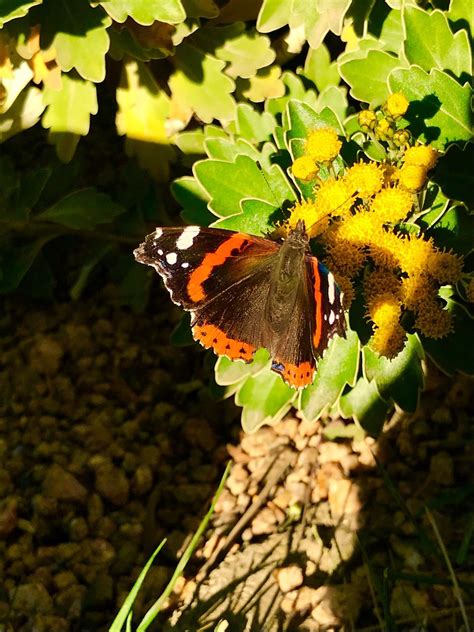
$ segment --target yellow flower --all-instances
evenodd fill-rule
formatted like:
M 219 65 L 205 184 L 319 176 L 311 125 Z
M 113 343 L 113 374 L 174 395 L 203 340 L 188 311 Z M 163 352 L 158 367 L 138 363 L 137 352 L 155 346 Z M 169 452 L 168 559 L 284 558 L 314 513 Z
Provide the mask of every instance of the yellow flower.
M 375 128 L 377 121 L 375 112 L 369 109 L 365 109 L 358 113 L 358 121 L 360 126 L 363 131 L 371 130 Z
M 384 292 L 374 296 L 368 302 L 368 308 L 370 316 L 375 325 L 374 334 L 370 342 L 370 346 L 378 353 L 383 356 L 391 358 L 395 356 L 402 350 L 405 337 L 405 333 L 399 322 L 401 311 L 401 305 L 398 299 L 388 292 Z
M 313 201 L 308 200 L 306 201 L 298 202 L 290 211 L 290 215 L 286 223 L 289 228 L 292 229 L 296 228 L 298 221 L 303 220 L 307 231 L 314 226 L 318 226 L 322 229 L 315 233 L 311 232 L 312 237 L 324 231 L 328 225 L 328 219 L 325 213 L 320 213 L 316 205 Z
M 392 245 L 392 252 L 396 256 L 403 271 L 410 275 L 428 273 L 433 254 L 436 250 L 432 239 L 426 240 L 421 237 L 410 236 L 402 239 L 398 246 Z
M 439 155 L 438 151 L 434 148 L 428 145 L 416 145 L 418 146 L 409 147 L 404 154 L 404 161 L 405 165 L 415 165 L 421 167 L 423 167 L 428 170 L 434 167 L 438 159 Z
M 408 145 L 411 139 L 411 132 L 407 129 L 399 129 L 394 132 L 393 139 L 393 143 L 398 147 L 404 147 Z
M 424 303 L 436 300 L 437 292 L 434 282 L 428 277 L 422 274 L 416 274 L 416 275 L 405 277 L 401 279 L 401 296 L 403 304 L 409 309 L 415 312 L 418 312 L 419 307 L 422 307 Z
M 372 196 L 381 189 L 384 181 L 384 171 L 381 166 L 374 162 L 365 163 L 360 162 L 347 169 L 346 178 L 349 188 L 353 193 L 357 192 L 360 197 L 364 198 Z
M 381 119 L 377 124 L 375 130 L 375 134 L 378 139 L 383 140 L 387 140 L 392 137 L 394 133 L 394 129 L 391 123 L 386 119 Z
M 409 106 L 409 102 L 403 94 L 399 93 L 394 93 L 389 96 L 383 108 L 386 113 L 394 118 L 399 118 L 405 114 Z
M 400 293 L 400 281 L 394 273 L 384 268 L 376 268 L 364 277 L 364 291 L 367 301 L 369 302 L 381 294 L 388 294 L 394 297 L 399 297 Z
M 379 217 L 381 222 L 385 222 L 396 223 L 406 218 L 413 205 L 413 199 L 411 194 L 405 190 L 397 187 L 391 188 L 384 188 L 374 197 L 370 204 L 370 208 Z
M 292 165 L 291 169 L 294 176 L 302 181 L 307 182 L 315 179 L 319 170 L 313 159 L 309 156 L 304 155 L 296 159 Z
M 382 356 L 392 359 L 394 358 L 403 350 L 405 341 L 406 333 L 402 326 L 399 324 L 395 324 L 389 329 L 376 327 L 373 335 L 368 345 L 377 353 Z
M 427 177 L 427 172 L 426 168 L 418 165 L 404 164 L 400 170 L 399 175 L 399 183 L 409 191 L 414 192 L 419 191 L 425 184 Z
M 345 180 L 330 178 L 321 183 L 319 187 L 315 189 L 316 199 L 316 203 L 319 213 L 323 214 L 325 213 L 339 216 L 348 213 L 351 208 L 353 200 L 350 190 Z
M 472 303 L 474 303 L 474 277 L 470 278 L 466 288 L 466 296 L 468 301 Z
M 398 181 L 399 173 L 399 168 L 393 164 L 384 163 L 380 166 L 382 166 L 384 173 L 384 186 L 388 186 Z
M 429 260 L 427 272 L 439 282 L 442 283 L 455 283 L 461 279 L 463 263 L 463 258 L 451 252 L 442 252 L 437 249 L 434 249 Z
M 424 303 L 422 307 L 420 305 L 415 323 L 415 327 L 424 335 L 428 337 L 437 339 L 446 336 L 453 330 L 451 313 L 446 310 L 442 309 L 441 305 L 435 299 Z
M 322 127 L 317 129 L 310 131 L 307 138 L 305 146 L 305 153 L 317 162 L 331 162 L 338 154 L 343 143 L 338 138 L 337 132 L 333 128 L 327 127 Z
M 355 297 L 355 291 L 353 285 L 348 277 L 343 275 L 336 272 L 334 275 L 335 280 L 341 291 L 343 296 L 342 301 L 345 310 L 349 309 Z
M 355 214 L 344 217 L 341 221 L 336 224 L 334 230 L 334 237 L 338 240 L 346 241 L 355 244 L 363 246 L 368 245 L 374 238 L 377 242 L 383 230 L 380 221 L 374 213 L 361 210 Z
M 337 272 L 346 277 L 351 278 L 355 276 L 363 266 L 366 259 L 366 255 L 363 251 L 362 247 L 352 243 L 340 240 L 332 241 L 330 232 L 325 236 L 328 243 L 327 248 L 328 266 L 333 272 Z
M 391 269 L 398 267 L 398 259 L 397 255 L 404 242 L 403 238 L 399 237 L 390 231 L 380 230 L 371 234 L 369 245 L 369 251 L 371 256 L 377 265 L 383 267 Z M 370 213 L 379 221 L 375 213 Z

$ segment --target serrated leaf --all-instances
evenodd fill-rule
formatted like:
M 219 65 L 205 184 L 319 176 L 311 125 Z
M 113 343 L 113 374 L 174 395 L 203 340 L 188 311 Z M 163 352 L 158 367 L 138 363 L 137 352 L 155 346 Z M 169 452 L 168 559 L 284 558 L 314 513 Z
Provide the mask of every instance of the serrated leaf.
M 468 36 L 466 30 L 461 30 L 454 34 L 450 30 L 446 14 L 438 10 L 427 12 L 420 8 L 413 6 L 406 6 L 403 12 L 403 18 L 406 34 L 404 49 L 406 57 L 411 64 L 422 66 L 424 70 L 429 71 L 433 68 L 437 68 L 442 71 L 450 70 L 456 78 L 465 72 L 466 77 L 471 73 L 470 61 L 471 54 Z
M 88 3 L 81 0 L 44 0 L 42 7 L 41 49 L 46 49 L 52 46 L 55 50 L 57 63 L 64 72 L 69 72 L 73 67 L 84 79 L 100 83 L 105 77 L 105 55 L 109 48 L 109 37 L 106 29 L 111 23 L 111 19 L 103 13 L 101 6 L 94 8 Z
M 92 243 L 78 261 L 80 267 L 75 281 L 69 290 L 69 294 L 72 300 L 79 300 L 91 274 L 101 260 L 114 248 L 114 244 L 107 242 L 103 243 Z
M 0 29 L 9 21 L 19 18 L 24 17 L 32 7 L 36 6 L 42 3 L 43 0 L 2 0 L 0 9 L 1 13 L 0 18 Z
M 275 209 L 275 206 L 259 200 L 243 200 L 241 205 L 242 207 L 242 213 L 221 219 L 212 224 L 212 227 L 248 233 L 253 235 L 264 236 L 271 230 L 277 220 L 282 220 L 283 217 L 280 211 Z
M 37 256 L 43 247 L 52 237 L 39 239 L 26 245 L 8 248 L 3 251 L 0 255 L 0 294 L 11 292 L 17 288 L 33 264 Z
M 48 167 L 44 167 L 25 172 L 21 178 L 21 184 L 15 206 L 15 211 L 18 218 L 27 219 L 29 214 L 41 195 L 48 181 L 52 174 L 52 169 Z
M 247 378 L 235 396 L 236 404 L 243 407 L 242 416 L 242 425 L 244 432 L 252 433 L 265 424 L 274 424 L 281 420 L 289 409 L 296 396 L 296 391 L 284 383 L 280 376 L 268 369 L 264 369 L 261 373 Z
M 2 88 L 0 102 L 0 114 L 7 112 L 21 93 L 31 80 L 33 77 L 33 73 L 27 62 L 22 60 L 19 64 L 13 67 L 11 77 L 3 77 L 0 84 Z
M 183 208 L 181 215 L 184 220 L 189 224 L 207 226 L 215 220 L 215 217 L 207 208 L 209 197 L 196 179 L 189 176 L 185 176 L 175 180 L 171 186 L 171 191 L 174 197 Z
M 382 3 L 376 3 L 370 14 L 368 25 L 368 33 L 374 34 L 383 46 L 384 50 L 399 54 L 404 40 L 404 36 L 401 11 L 393 9 L 386 15 L 386 6 Z
M 469 213 L 463 206 L 456 206 L 449 209 L 428 231 L 428 235 L 433 237 L 437 246 L 447 250 L 451 249 L 458 254 L 467 255 L 474 249 L 473 234 L 474 236 L 474 215 Z
M 359 364 L 359 342 L 356 332 L 348 330 L 346 334 L 348 338 L 335 337 L 330 343 L 322 358 L 318 362 L 316 375 L 313 383 L 302 391 L 299 407 L 305 418 L 311 420 L 318 419 L 324 410 L 333 405 L 341 394 L 346 384 L 353 386 L 356 380 Z
M 235 86 L 233 81 L 222 73 L 225 63 L 187 43 L 183 43 L 177 48 L 175 59 L 176 69 L 169 79 L 169 86 L 175 100 L 180 106 L 191 108 L 203 122 L 210 123 L 214 118 L 223 121 L 233 119 L 235 115 L 235 102 L 231 95 Z
M 0 115 L 0 143 L 22 131 L 31 127 L 37 123 L 45 108 L 41 91 L 34 87 L 30 87 L 21 92 L 7 112 Z
M 184 154 L 193 155 L 204 155 L 205 153 L 204 141 L 205 137 L 202 128 L 190 131 L 182 132 L 175 137 L 175 143 Z
M 442 148 L 448 143 L 471 139 L 471 115 L 470 110 L 471 90 L 468 84 L 461 86 L 449 75 L 435 68 L 429 74 L 416 65 L 406 69 L 402 68 L 395 69 L 389 76 L 389 85 L 392 92 L 402 92 L 411 103 L 405 118 L 410 121 L 410 129 L 414 136 L 424 141 L 432 143 L 435 147 Z
M 455 31 L 466 28 L 468 29 L 471 39 L 474 35 L 474 13 L 472 9 L 472 4 L 471 0 L 451 0 L 448 13 L 448 17 Z
M 326 45 L 322 44 L 317 49 L 310 48 L 307 55 L 302 73 L 306 77 L 314 83 L 320 93 L 329 86 L 337 86 L 340 82 L 340 77 L 336 63 L 331 62 L 329 52 Z
M 298 101 L 290 100 L 287 107 L 288 117 L 288 129 L 286 136 L 288 143 L 294 139 L 306 139 L 310 131 L 320 127 L 332 126 L 338 134 L 344 133 L 335 114 L 329 108 L 325 108 L 319 113 L 306 103 Z
M 238 155 L 233 163 L 215 160 L 206 160 L 196 163 L 194 167 L 195 176 L 202 186 L 208 193 L 211 199 L 208 207 L 219 217 L 225 217 L 238 214 L 242 212 L 241 201 L 246 198 L 258 199 L 268 203 L 279 209 L 284 203 L 289 190 L 286 180 L 277 165 L 273 165 L 272 173 L 266 173 L 248 156 Z
M 463 148 L 456 145 L 448 147 L 446 154 L 441 157 L 431 179 L 438 184 L 446 197 L 455 200 L 464 202 L 470 207 L 474 207 L 474 175 L 472 167 L 474 163 L 474 143 L 467 143 Z
M 66 163 L 72 159 L 80 135 L 86 136 L 89 131 L 91 114 L 96 114 L 98 110 L 96 88 L 94 84 L 70 73 L 62 76 L 62 87 L 60 91 L 44 88 L 43 95 L 44 102 L 47 108 L 42 120 L 42 126 L 49 130 L 49 140 L 55 145 L 59 158 Z M 74 142 L 69 142 L 73 136 Z
M 272 99 L 283 96 L 285 88 L 281 78 L 281 67 L 274 65 L 260 70 L 253 76 L 248 79 L 241 79 L 237 80 L 238 92 L 247 99 L 255 103 L 265 102 L 268 99 Z
M 276 125 L 275 119 L 269 112 L 259 112 L 248 104 L 241 104 L 237 106 L 236 128 L 239 135 L 254 143 L 261 142 L 270 138 Z
M 344 61 L 339 64 L 339 70 L 342 77 L 351 87 L 350 94 L 356 99 L 360 101 L 367 102 L 372 107 L 380 105 L 385 101 L 389 94 L 388 84 L 387 80 L 391 72 L 405 65 L 403 61 L 387 52 L 379 50 L 369 50 L 363 58 Z
M 216 3 L 212 0 L 183 0 L 183 4 L 186 14 L 187 18 L 198 18 L 202 17 L 209 18 L 217 17 L 219 14 L 219 8 Z
M 224 356 L 220 356 L 217 361 L 215 367 L 215 378 L 218 385 L 225 386 L 229 386 L 239 382 L 250 376 L 257 375 L 265 369 L 269 367 L 270 363 L 270 359 L 268 351 L 262 348 L 257 351 L 252 362 L 247 364 L 241 361 L 233 361 Z
M 219 160 L 224 160 L 232 163 L 238 155 L 247 155 L 255 161 L 260 159 L 260 153 L 254 145 L 242 138 L 233 141 L 228 138 L 210 138 L 205 141 L 205 149 L 209 157 Z
M 126 210 L 112 201 L 108 195 L 99 192 L 95 189 L 91 187 L 72 192 L 64 197 L 49 208 L 35 216 L 36 220 L 54 222 L 73 229 L 90 229 L 99 224 L 108 223 Z
M 149 272 L 145 266 L 136 265 L 136 263 L 130 256 L 130 264 L 128 270 L 118 285 L 117 290 L 117 300 L 120 305 L 126 305 L 130 307 L 134 313 L 141 313 L 145 308 L 148 301 L 150 289 L 153 277 Z
M 382 399 L 379 393 L 375 382 L 369 382 L 364 378 L 359 378 L 355 386 L 346 393 L 341 396 L 339 405 L 342 415 L 346 418 L 354 418 L 365 431 L 374 436 L 378 436 L 383 427 L 385 421 L 387 417 L 389 405 Z
M 146 25 L 150 25 L 157 21 L 173 24 L 181 23 L 186 17 L 186 13 L 180 0 L 104 0 L 100 4 L 114 20 L 121 23 L 125 22 L 129 17 L 139 24 Z
M 167 118 L 170 112 L 170 100 L 166 93 L 158 86 L 147 65 L 136 61 L 128 61 L 123 67 L 121 81 L 117 91 L 118 110 L 116 120 L 118 134 L 127 135 L 126 148 L 128 155 L 136 155 L 141 166 L 146 169 L 159 181 L 166 181 L 169 177 L 169 162 L 174 158 L 174 150 L 170 147 L 166 129 Z
M 327 108 L 335 114 L 339 120 L 344 120 L 346 117 L 348 107 L 347 94 L 346 88 L 342 86 L 336 86 L 329 86 L 320 93 L 318 97 L 316 111 L 320 112 Z
M 453 314 L 453 319 L 454 331 L 446 337 L 438 340 L 422 337 L 422 343 L 426 352 L 440 369 L 446 373 L 452 375 L 459 371 L 470 375 L 474 375 L 474 346 L 470 342 L 472 338 L 472 334 L 473 320 L 462 306 L 450 299 L 446 297 L 447 309 Z
M 423 371 L 420 363 L 423 358 L 423 351 L 418 336 L 414 334 L 409 334 L 404 348 L 396 357 L 391 360 L 377 354 L 367 346 L 363 347 L 364 375 L 368 381 L 375 381 L 380 396 L 386 401 L 392 400 L 403 410 L 407 412 L 415 412 L 417 407 L 420 393 L 423 387 Z
M 269 66 L 275 59 L 275 53 L 271 47 L 270 38 L 259 34 L 253 29 L 246 30 L 244 22 L 236 22 L 225 26 L 207 26 L 199 30 L 193 37 L 193 42 L 201 49 L 228 63 L 225 72 L 230 76 L 234 78 L 238 77 L 247 78 L 253 77 L 259 69 Z

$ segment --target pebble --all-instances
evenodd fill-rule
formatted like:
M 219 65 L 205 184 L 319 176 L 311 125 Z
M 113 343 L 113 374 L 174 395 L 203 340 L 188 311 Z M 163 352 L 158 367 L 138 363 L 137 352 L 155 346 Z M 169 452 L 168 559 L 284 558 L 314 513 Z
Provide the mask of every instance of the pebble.
M 129 482 L 122 470 L 109 463 L 105 463 L 96 469 L 95 488 L 98 493 L 106 500 L 116 506 L 122 506 L 127 503 L 129 496 Z
M 85 503 L 88 493 L 86 488 L 78 481 L 76 477 L 57 464 L 52 464 L 48 470 L 44 479 L 42 489 L 45 496 L 61 501 L 66 501 L 78 503 Z
M 302 569 L 296 565 L 293 565 L 285 567 L 276 570 L 277 581 L 280 589 L 283 593 L 286 593 L 302 586 L 304 579 Z
M 47 614 L 52 612 L 53 606 L 53 601 L 51 597 L 43 584 L 37 583 L 26 583 L 18 586 L 10 592 L 12 610 L 19 612 L 24 616 L 31 616 L 40 613 Z
M 16 527 L 18 523 L 18 515 L 17 511 L 18 507 L 18 500 L 14 497 L 10 497 L 0 502 L 0 539 L 5 539 Z

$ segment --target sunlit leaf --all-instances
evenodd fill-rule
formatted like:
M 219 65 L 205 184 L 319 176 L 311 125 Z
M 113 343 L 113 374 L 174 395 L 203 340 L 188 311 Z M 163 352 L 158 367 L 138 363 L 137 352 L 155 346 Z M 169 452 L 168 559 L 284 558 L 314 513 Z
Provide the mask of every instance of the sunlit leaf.
M 317 49 L 310 48 L 307 55 L 302 73 L 306 77 L 312 81 L 320 92 L 330 86 L 337 86 L 340 82 L 340 76 L 338 71 L 337 64 L 331 61 L 328 49 L 323 43 Z
M 0 115 L 0 143 L 24 130 L 29 128 L 36 124 L 44 110 L 45 106 L 43 102 L 42 94 L 40 90 L 34 87 L 30 87 L 20 93 L 6 113 Z
M 102 0 L 101 5 L 114 20 L 121 23 L 125 22 L 129 17 L 139 24 L 146 25 L 150 25 L 156 21 L 164 22 L 174 24 L 181 22 L 186 18 L 186 13 L 180 0 Z
M 42 0 L 2 0 L 0 8 L 1 13 L 0 18 L 0 28 L 4 26 L 5 23 L 18 18 L 24 17 L 32 7 L 41 4 Z
M 260 70 L 253 76 L 246 80 L 239 80 L 237 84 L 242 96 L 251 101 L 257 103 L 270 99 L 283 96 L 285 88 L 281 78 L 281 67 L 274 65 Z
M 346 393 L 341 396 L 339 405 L 342 415 L 346 418 L 353 418 L 370 434 L 374 436 L 378 435 L 382 429 L 387 416 L 389 406 L 385 400 L 380 396 L 375 381 L 369 382 L 364 378 L 360 378 L 354 387 Z

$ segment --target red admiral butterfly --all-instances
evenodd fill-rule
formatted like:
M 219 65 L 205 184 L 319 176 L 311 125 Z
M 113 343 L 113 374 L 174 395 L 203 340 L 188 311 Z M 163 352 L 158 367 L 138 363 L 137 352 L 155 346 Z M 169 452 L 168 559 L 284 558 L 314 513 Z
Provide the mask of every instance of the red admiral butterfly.
M 137 261 L 152 266 L 161 275 L 173 301 L 191 313 L 193 337 L 205 347 L 213 349 L 216 354 L 251 362 L 256 349 L 264 347 L 271 353 L 273 369 L 292 387 L 301 388 L 311 384 L 315 374 L 316 360 L 326 348 L 331 337 L 337 334 L 344 336 L 345 322 L 340 293 L 333 276 L 310 252 L 308 239 L 303 222 L 299 222 L 282 243 L 238 232 L 194 226 L 182 228 L 158 228 L 133 252 Z

